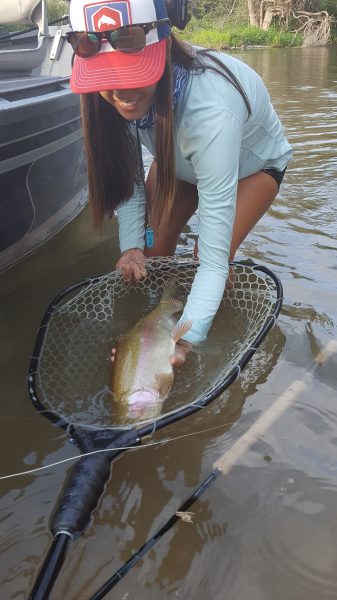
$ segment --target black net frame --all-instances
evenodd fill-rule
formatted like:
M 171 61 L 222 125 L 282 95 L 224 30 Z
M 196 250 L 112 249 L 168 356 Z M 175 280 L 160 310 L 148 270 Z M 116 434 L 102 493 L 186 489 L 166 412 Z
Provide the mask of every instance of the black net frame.
M 90 278 L 68 287 L 59 293 L 49 305 L 42 319 L 38 332 L 29 369 L 28 382 L 28 390 L 30 398 L 35 408 L 46 418 L 59 427 L 67 431 L 76 439 L 76 434 L 85 438 L 87 433 L 92 440 L 92 444 L 100 447 L 124 432 L 134 430 L 139 438 L 146 436 L 196 412 L 208 405 L 228 388 L 234 380 L 238 378 L 242 370 L 249 361 L 273 325 L 281 309 L 283 297 L 282 285 L 278 277 L 267 267 L 248 261 L 237 261 L 231 263 L 231 269 L 236 269 L 242 267 L 247 268 L 253 272 L 267 276 L 274 286 L 274 292 L 275 296 L 272 308 L 261 329 L 237 362 L 221 380 L 210 390 L 194 401 L 193 400 L 183 407 L 179 407 L 147 423 L 131 425 L 124 427 L 119 426 L 90 428 L 70 422 L 62 415 L 55 413 L 43 404 L 38 391 L 37 378 L 43 345 L 50 321 L 56 310 L 65 299 L 71 295 L 77 294 L 89 286 L 94 286 L 103 280 L 105 276 Z M 179 257 L 170 259 L 179 262 Z M 196 263 L 192 259 L 190 263 Z

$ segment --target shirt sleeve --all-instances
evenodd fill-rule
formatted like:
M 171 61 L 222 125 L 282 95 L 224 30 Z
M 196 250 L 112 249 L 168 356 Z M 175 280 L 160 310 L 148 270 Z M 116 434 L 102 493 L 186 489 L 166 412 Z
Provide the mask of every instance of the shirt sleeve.
M 211 110 L 204 116 L 198 127 L 194 127 L 188 139 L 191 154 L 188 158 L 191 162 L 196 176 L 199 200 L 198 213 L 199 236 L 198 243 L 199 266 L 180 322 L 191 320 L 193 326 L 183 338 L 196 345 L 205 339 L 222 299 L 228 273 L 228 264 L 233 225 L 235 215 L 240 152 L 243 126 L 239 118 L 231 113 L 224 110 L 215 111 Z
M 145 213 L 146 203 L 144 186 L 141 184 L 135 184 L 133 194 L 131 198 L 117 208 L 117 215 L 119 227 L 119 240 L 121 253 L 131 248 L 139 248 L 143 250 L 145 245 L 144 234 L 145 236 Z

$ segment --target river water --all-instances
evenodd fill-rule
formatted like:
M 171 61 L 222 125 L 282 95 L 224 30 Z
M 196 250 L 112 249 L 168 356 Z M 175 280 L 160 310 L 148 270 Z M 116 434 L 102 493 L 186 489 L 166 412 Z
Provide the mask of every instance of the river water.
M 273 268 L 284 284 L 284 305 L 277 323 L 243 374 L 222 398 L 201 412 L 170 427 L 152 438 L 156 445 L 127 452 L 113 465 L 112 476 L 85 536 L 73 541 L 51 599 L 85 600 L 169 518 L 212 469 L 215 461 L 225 454 L 294 381 L 308 382 L 287 410 L 236 460 L 228 474 L 220 476 L 193 506 L 193 524 L 179 521 L 107 597 L 122 600 L 161 600 L 181 598 L 188 600 L 327 600 L 337 597 L 337 536 L 336 513 L 337 471 L 337 356 L 332 357 L 309 378 L 315 356 L 330 341 L 337 338 L 337 226 L 337 47 L 308 49 L 260 49 L 238 53 L 240 57 L 258 71 L 264 79 L 296 153 L 274 205 L 244 243 L 237 258 L 247 257 Z M 40 467 L 78 454 L 65 435 L 34 411 L 27 395 L 25 381 L 38 324 L 50 300 L 63 288 L 86 277 L 110 272 L 118 255 L 115 223 L 110 224 L 101 238 L 92 232 L 88 210 L 31 256 L 0 276 L 1 328 L 1 417 L 2 425 L 0 475 L 5 475 Z M 70 465 L 66 463 L 29 475 L 1 480 L 1 542 L 0 595 L 4 600 L 27 598 L 35 576 L 50 543 L 49 520 Z M 182 237 L 181 246 L 191 246 L 196 237 L 196 223 L 193 218 Z

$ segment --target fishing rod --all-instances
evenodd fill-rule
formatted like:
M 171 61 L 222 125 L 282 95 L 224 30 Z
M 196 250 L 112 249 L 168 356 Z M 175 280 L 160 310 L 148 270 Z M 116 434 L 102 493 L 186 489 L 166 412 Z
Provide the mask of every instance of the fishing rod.
M 113 331 L 116 306 L 131 290 L 118 271 L 99 277 L 88 279 L 65 289 L 51 302 L 42 319 L 35 343 L 28 376 L 28 392 L 34 407 L 47 419 L 67 432 L 82 454 L 103 450 L 104 452 L 81 458 L 72 470 L 53 514 L 50 528 L 53 540 L 30 594 L 29 600 L 47 600 L 64 561 L 70 541 L 82 534 L 88 525 L 110 476 L 111 464 L 124 452 L 141 444 L 143 438 L 202 409 L 222 394 L 240 374 L 274 324 L 282 305 L 283 292 L 281 282 L 267 267 L 250 262 L 231 262 L 231 268 L 235 282 L 225 292 L 224 301 L 236 311 L 241 319 L 245 318 L 245 326 L 240 343 L 240 350 L 221 367 L 212 381 L 208 382 L 194 400 L 175 408 L 151 421 L 130 423 L 122 427 L 111 423 L 111 393 L 107 395 L 106 407 L 101 399 L 96 406 L 92 399 L 97 396 L 97 386 L 106 379 L 106 347 L 103 342 L 107 333 Z M 193 282 L 198 264 L 195 260 L 177 257 L 157 258 L 146 260 L 147 277 L 135 286 L 137 292 L 146 296 L 149 289 L 158 296 L 168 278 L 174 277 L 184 294 L 188 294 Z M 91 386 L 89 372 L 94 379 Z M 167 398 L 167 407 L 171 406 Z
M 200 497 L 213 482 L 221 473 L 220 469 L 215 469 L 199 486 L 191 495 L 159 530 L 136 552 L 115 572 L 113 576 L 108 579 L 90 598 L 89 600 L 100 600 L 124 578 L 133 566 L 137 564 L 173 526 L 180 519 L 188 521 L 191 517 L 189 515 L 188 510 Z
M 210 474 L 181 506 L 153 536 L 137 551 L 91 596 L 88 600 L 102 600 L 128 573 L 156 544 L 179 520 L 184 520 L 184 516 L 188 510 L 200 497 L 205 490 L 221 475 L 227 475 L 233 467 L 257 440 L 263 436 L 267 431 L 311 384 L 318 369 L 322 367 L 332 355 L 337 353 L 337 340 L 330 340 L 314 359 L 312 369 L 300 380 L 293 381 L 286 390 L 255 422 L 233 445 L 228 451 L 215 461 L 213 470 Z M 186 520 L 189 521 L 188 514 Z

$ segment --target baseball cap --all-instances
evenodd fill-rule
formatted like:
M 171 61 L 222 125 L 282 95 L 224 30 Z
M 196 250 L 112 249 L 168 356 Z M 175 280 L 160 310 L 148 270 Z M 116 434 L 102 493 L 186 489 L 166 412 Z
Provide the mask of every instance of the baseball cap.
M 166 56 L 166 39 L 171 33 L 170 23 L 164 23 L 146 33 L 145 47 L 141 51 L 134 53 L 124 53 L 113 48 L 108 41 L 104 40 L 99 53 L 92 57 L 85 58 L 75 55 L 70 84 L 72 91 L 76 93 L 86 93 L 116 89 L 130 89 L 149 86 L 155 84 L 161 77 L 165 68 Z M 71 0 L 70 9 L 70 21 L 73 32 L 96 32 L 111 31 L 127 25 L 152 23 L 168 17 L 165 0 L 111 0 L 91 2 L 87 0 Z

